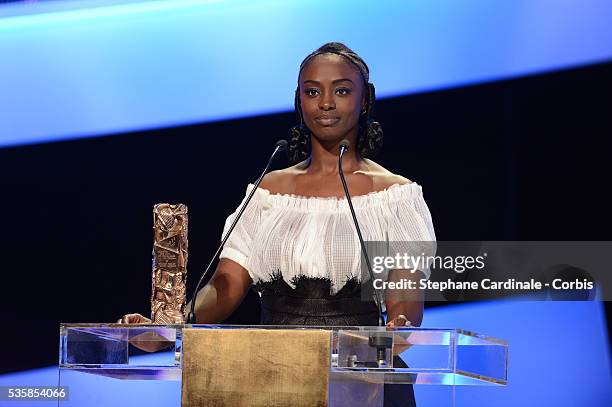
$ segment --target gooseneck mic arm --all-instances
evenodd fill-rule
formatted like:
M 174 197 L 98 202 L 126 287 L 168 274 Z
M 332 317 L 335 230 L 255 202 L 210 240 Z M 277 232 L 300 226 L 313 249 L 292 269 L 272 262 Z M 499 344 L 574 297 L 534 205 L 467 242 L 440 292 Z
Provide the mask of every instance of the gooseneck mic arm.
M 210 271 L 215 261 L 218 257 L 221 251 L 247 206 L 269 169 L 275 157 L 278 153 L 287 149 L 289 143 L 285 140 L 279 140 L 276 144 L 273 152 L 269 159 L 265 168 L 255 183 L 254 186 L 243 204 L 240 208 L 232 224 L 223 238 L 221 243 L 202 274 L 190 299 L 191 300 L 189 312 L 186 319 L 186 323 L 191 324 L 196 323 L 195 310 L 195 305 L 197 294 L 201 287 L 203 282 Z
M 375 278 L 371 264 L 366 249 L 365 245 L 358 222 L 354 209 L 348 187 L 344 176 L 342 164 L 343 156 L 349 149 L 350 144 L 348 140 L 344 139 L 340 144 L 340 151 L 338 164 L 340 177 L 344 190 L 345 195 L 347 200 L 357 233 L 360 242 L 362 254 L 365 260 L 371 281 L 373 282 Z M 378 289 L 374 288 L 373 297 L 378 309 L 378 326 L 385 326 L 382 311 L 382 307 L 383 299 Z

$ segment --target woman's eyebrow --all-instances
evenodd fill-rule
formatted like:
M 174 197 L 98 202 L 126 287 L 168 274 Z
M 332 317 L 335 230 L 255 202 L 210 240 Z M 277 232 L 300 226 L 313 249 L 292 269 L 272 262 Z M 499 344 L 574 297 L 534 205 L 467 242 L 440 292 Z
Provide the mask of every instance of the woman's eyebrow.
M 340 78 L 342 79 L 337 79 L 332 81 L 332 84 L 335 84 L 341 82 L 345 82 L 345 81 L 353 83 L 353 82 L 351 79 L 347 78 Z M 320 82 L 319 81 L 311 80 L 305 80 L 304 79 L 303 84 L 311 83 L 316 84 L 320 84 Z

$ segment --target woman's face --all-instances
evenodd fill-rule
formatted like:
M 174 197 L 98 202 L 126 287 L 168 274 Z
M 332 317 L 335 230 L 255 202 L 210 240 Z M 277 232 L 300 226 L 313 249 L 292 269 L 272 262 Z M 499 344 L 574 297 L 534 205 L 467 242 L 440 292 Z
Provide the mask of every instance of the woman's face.
M 346 137 L 354 144 L 356 139 L 360 114 L 365 107 L 365 102 L 363 80 L 359 71 L 343 57 L 335 54 L 322 54 L 314 57 L 303 69 L 299 78 L 299 90 L 301 107 L 305 124 L 317 139 L 323 143 L 338 142 Z

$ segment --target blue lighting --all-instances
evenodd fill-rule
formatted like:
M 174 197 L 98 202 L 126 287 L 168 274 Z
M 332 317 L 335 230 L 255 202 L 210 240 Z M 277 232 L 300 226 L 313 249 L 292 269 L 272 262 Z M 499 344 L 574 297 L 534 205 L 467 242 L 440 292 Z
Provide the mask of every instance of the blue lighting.
M 83 21 L 89 19 L 101 19 L 110 17 L 127 16 L 135 14 L 157 13 L 175 10 L 184 10 L 194 7 L 199 7 L 205 4 L 217 3 L 230 0 L 140 0 L 132 1 L 120 0 L 72 1 L 55 1 L 51 3 L 24 4 L 22 3 L 0 8 L 0 18 L 5 19 L 0 26 L 4 30 L 27 27 L 39 27 L 45 24 L 63 24 L 73 21 Z
M 507 387 L 487 386 L 460 386 L 455 389 L 456 402 L 459 407 L 468 405 L 506 407 L 524 405 L 567 407 L 581 406 L 598 407 L 608 406 L 612 396 L 612 382 L 609 344 L 603 303 L 592 301 L 557 302 L 549 301 L 519 302 L 519 301 L 464 304 L 426 310 L 423 326 L 434 327 L 454 326 L 508 340 L 508 383 Z M 415 391 L 418 402 L 420 392 L 430 397 L 435 397 L 435 393 L 416 385 Z
M 17 4 L 0 7 L 0 146 L 13 145 L 166 127 L 291 110 L 298 65 L 305 55 L 326 41 L 341 40 L 366 58 L 380 98 L 499 79 L 612 59 L 612 27 L 607 17 L 612 14 L 612 3 L 606 0 L 540 0 L 494 1 L 490 0 L 419 2 L 322 1 L 169 0 L 126 2 L 92 0 L 87 6 L 84 1 L 63 1 Z

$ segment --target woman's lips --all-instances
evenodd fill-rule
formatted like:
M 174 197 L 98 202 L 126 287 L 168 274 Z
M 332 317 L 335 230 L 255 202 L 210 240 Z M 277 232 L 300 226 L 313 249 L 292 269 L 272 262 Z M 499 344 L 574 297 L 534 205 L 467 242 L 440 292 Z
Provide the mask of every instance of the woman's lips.
M 314 119 L 319 124 L 323 126 L 332 126 L 339 122 L 341 118 L 337 117 L 321 116 Z

